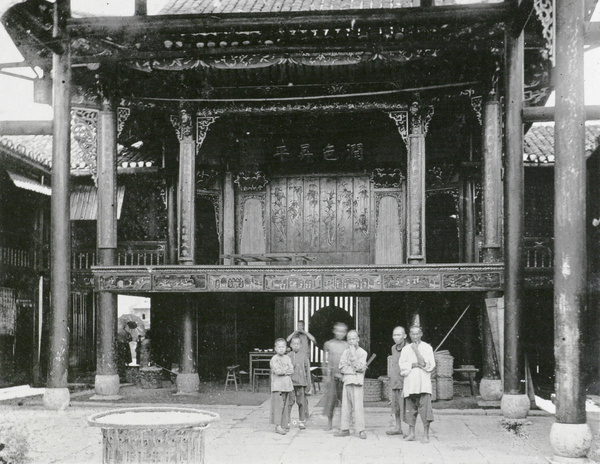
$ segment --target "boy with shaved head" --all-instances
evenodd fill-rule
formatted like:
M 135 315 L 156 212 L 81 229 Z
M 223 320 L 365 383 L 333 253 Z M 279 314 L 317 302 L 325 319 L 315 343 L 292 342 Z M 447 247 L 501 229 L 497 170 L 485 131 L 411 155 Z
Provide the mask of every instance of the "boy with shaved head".
M 392 413 L 395 417 L 396 429 L 386 431 L 386 435 L 403 435 L 401 423 L 404 410 L 404 400 L 403 395 L 404 379 L 400 372 L 399 362 L 402 349 L 407 345 L 405 328 L 401 326 L 396 326 L 393 331 L 393 339 L 395 343 L 391 348 L 391 362 L 389 372 L 391 391 L 391 403 Z
M 359 337 L 356 330 L 350 330 L 347 335 L 348 348 L 343 353 L 340 359 L 339 367 L 343 377 L 342 409 L 341 414 L 341 423 L 339 432 L 335 432 L 335 436 L 342 437 L 349 435 L 350 417 L 353 414 L 355 429 L 360 439 L 366 439 L 363 403 L 363 386 L 365 373 L 367 362 L 367 352 L 358 346 Z

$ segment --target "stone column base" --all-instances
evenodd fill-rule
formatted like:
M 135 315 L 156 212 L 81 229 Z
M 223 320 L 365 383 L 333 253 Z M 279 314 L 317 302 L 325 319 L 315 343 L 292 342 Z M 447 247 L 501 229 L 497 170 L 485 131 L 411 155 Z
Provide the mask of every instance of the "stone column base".
M 191 393 L 195 393 L 199 392 L 199 387 L 200 383 L 198 373 L 193 373 L 189 374 L 179 373 L 176 379 L 177 393 L 184 394 Z
M 482 378 L 479 386 L 480 394 L 483 400 L 488 401 L 500 401 L 503 395 L 503 387 L 501 379 L 490 379 Z
M 65 410 L 69 406 L 70 402 L 70 393 L 68 388 L 46 388 L 45 392 L 43 396 L 43 404 L 46 409 L 59 411 Z
M 527 395 L 523 395 L 503 394 L 501 401 L 501 410 L 505 419 L 524 419 L 527 417 L 531 404 L 529 397 Z
M 556 422 L 552 425 L 550 433 L 550 443 L 554 452 L 552 462 L 561 463 L 580 463 L 589 462 L 587 456 L 592 444 L 592 434 L 588 424 L 565 424 Z
M 118 374 L 96 374 L 95 379 L 95 394 L 94 399 L 104 399 L 101 397 L 109 397 L 113 398 L 119 396 L 120 382 Z

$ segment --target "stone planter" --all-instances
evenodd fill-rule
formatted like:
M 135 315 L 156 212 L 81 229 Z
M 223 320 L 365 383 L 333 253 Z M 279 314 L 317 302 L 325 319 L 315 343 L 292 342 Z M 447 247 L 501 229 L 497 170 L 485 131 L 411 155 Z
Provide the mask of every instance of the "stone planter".
M 103 442 L 103 464 L 156 462 L 165 463 L 204 463 L 204 433 L 211 422 L 219 419 L 218 414 L 197 409 L 174 407 L 140 407 L 138 408 L 127 408 L 99 413 L 88 418 L 88 425 L 102 428 Z

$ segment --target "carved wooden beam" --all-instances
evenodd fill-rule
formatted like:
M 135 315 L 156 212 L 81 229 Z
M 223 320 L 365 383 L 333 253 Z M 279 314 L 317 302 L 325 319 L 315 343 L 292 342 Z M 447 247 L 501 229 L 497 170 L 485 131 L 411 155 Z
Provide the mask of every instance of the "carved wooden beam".
M 351 266 L 347 265 L 327 266 L 143 266 L 118 267 L 98 266 L 92 268 L 95 291 L 140 293 L 161 292 L 253 292 L 314 293 L 416 291 L 491 291 L 503 289 L 503 263 L 491 264 L 421 265 L 379 266 Z

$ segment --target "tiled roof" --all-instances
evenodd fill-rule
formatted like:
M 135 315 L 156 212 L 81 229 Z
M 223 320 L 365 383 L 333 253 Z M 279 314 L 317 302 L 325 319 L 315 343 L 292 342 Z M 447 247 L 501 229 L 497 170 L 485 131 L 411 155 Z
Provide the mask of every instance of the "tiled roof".
M 37 162 L 46 167 L 51 167 L 52 155 L 52 135 L 27 135 L 25 136 L 4 136 L 0 137 L 0 144 L 10 149 L 14 154 L 19 154 Z M 139 167 L 156 165 L 157 161 L 153 156 L 149 155 L 144 151 L 133 148 L 125 148 L 119 145 L 119 155 L 117 161 L 118 167 L 122 168 L 129 167 Z M 89 172 L 89 167 L 78 142 L 72 136 L 71 141 L 71 172 L 84 174 Z
M 169 0 L 159 13 L 163 15 L 174 14 L 207 14 L 230 13 L 269 13 L 292 12 L 327 11 L 356 10 L 389 9 L 419 7 L 421 0 Z M 444 5 L 461 4 L 471 4 L 474 0 L 443 0 L 435 3 Z M 477 3 L 498 3 L 503 0 L 482 0 Z
M 158 14 L 206 14 L 229 13 L 249 13 L 286 12 L 331 11 L 357 9 L 404 8 L 421 5 L 419 0 L 293 0 L 170 0 Z
M 553 163 L 555 159 L 554 154 L 554 124 L 533 124 L 525 136 L 524 141 L 524 161 L 528 164 L 544 164 Z M 600 124 L 586 124 L 585 141 L 586 155 L 588 156 L 600 146 Z

